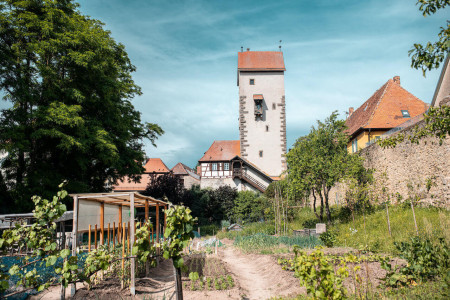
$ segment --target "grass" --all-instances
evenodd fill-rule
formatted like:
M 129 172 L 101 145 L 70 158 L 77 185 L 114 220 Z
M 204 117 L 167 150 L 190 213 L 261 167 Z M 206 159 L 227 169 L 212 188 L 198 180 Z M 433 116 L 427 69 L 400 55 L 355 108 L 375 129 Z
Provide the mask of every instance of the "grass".
M 316 237 L 288 236 L 282 236 L 278 237 L 265 234 L 258 233 L 253 235 L 245 236 L 239 236 L 235 238 L 234 244 L 245 252 L 250 253 L 258 252 L 262 254 L 282 253 L 289 252 L 291 246 L 297 245 L 302 248 L 313 248 L 322 244 L 320 240 Z
M 230 239 L 234 239 L 239 236 L 246 236 L 253 235 L 259 233 L 270 235 L 273 235 L 275 232 L 275 230 L 273 222 L 257 222 L 253 223 L 245 224 L 242 231 L 237 231 L 219 232 L 216 236 L 220 239 L 226 238 Z
M 329 228 L 337 234 L 337 241 L 336 245 L 357 248 L 365 248 L 372 251 L 388 253 L 395 253 L 395 249 L 394 242 L 406 241 L 416 234 L 411 208 L 396 206 L 389 209 L 392 237 L 389 235 L 386 212 L 385 210 L 378 210 L 371 214 L 366 216 L 365 225 L 363 216 L 357 216 L 354 221 L 345 222 L 335 221 L 333 226 Z M 415 212 L 420 234 L 425 234 L 435 237 L 445 237 L 449 242 L 450 220 L 448 211 L 441 210 L 433 208 L 422 208 L 416 207 Z

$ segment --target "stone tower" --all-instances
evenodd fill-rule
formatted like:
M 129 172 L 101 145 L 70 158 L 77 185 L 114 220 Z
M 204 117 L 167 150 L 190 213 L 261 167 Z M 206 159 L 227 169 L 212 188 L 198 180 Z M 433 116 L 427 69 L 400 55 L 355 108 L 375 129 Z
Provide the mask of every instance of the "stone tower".
M 246 52 L 238 52 L 238 70 L 239 106 L 240 151 L 241 157 L 252 163 L 270 176 L 279 176 L 286 168 L 286 128 L 285 99 L 284 78 L 285 66 L 282 52 L 250 51 L 248 48 Z

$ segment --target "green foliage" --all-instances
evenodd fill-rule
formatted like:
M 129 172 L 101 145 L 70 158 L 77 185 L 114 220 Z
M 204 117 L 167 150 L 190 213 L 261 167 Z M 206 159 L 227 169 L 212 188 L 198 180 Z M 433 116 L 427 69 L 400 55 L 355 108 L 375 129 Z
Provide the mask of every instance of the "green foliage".
M 122 44 L 116 42 L 100 21 L 82 15 L 74 1 L 38 0 L 1 0 L 0 5 L 0 88 L 3 99 L 12 103 L 11 107 L 0 111 L 0 150 L 8 153 L 1 166 L 5 174 L 4 179 L 9 197 L 15 201 L 14 207 L 19 211 L 30 210 L 33 204 L 28 199 L 37 194 L 48 198 L 56 185 L 64 179 L 70 180 L 67 189 L 86 192 L 104 190 L 105 182 L 113 182 L 127 174 L 134 180 L 143 171 L 142 164 L 144 160 L 143 139 L 148 139 L 153 143 L 164 132 L 157 124 L 142 123 L 140 115 L 130 102 L 133 97 L 142 93 L 130 75 L 135 71 Z
M 335 272 L 332 264 L 320 249 L 317 249 L 309 255 L 297 248 L 294 248 L 295 253 L 294 266 L 293 266 L 295 274 L 300 280 L 301 285 L 306 286 L 308 295 L 309 295 L 314 299 L 346 299 L 346 291 L 343 282 L 346 277 L 348 277 L 348 271 L 344 262 L 341 262 L 340 268 Z
M 424 126 L 415 126 L 412 133 L 408 135 L 402 133 L 393 135 L 387 138 L 377 140 L 377 143 L 383 148 L 394 148 L 400 143 L 408 139 L 412 143 L 418 144 L 422 138 L 433 136 L 439 139 L 441 146 L 445 138 L 450 135 L 450 106 L 442 106 L 440 107 L 431 107 L 424 116 L 425 124 Z
M 17 276 L 21 285 L 25 288 L 34 288 L 41 290 L 48 288 L 50 284 L 58 281 L 62 282 L 65 286 L 76 278 L 77 260 L 76 256 L 69 256 L 70 252 L 66 249 L 59 249 L 55 239 L 56 235 L 56 225 L 55 220 L 62 216 L 66 210 L 66 206 L 61 202 L 67 195 L 66 190 L 61 190 L 50 200 L 44 199 L 36 195 L 32 199 L 35 204 L 35 209 L 32 211 L 37 221 L 30 226 L 22 226 L 18 223 L 14 229 L 5 230 L 0 240 L 0 254 L 9 250 L 14 247 L 34 249 L 33 253 L 22 260 L 20 264 L 13 265 L 10 269 L 8 274 L 2 274 L 0 287 L 2 292 L 6 290 L 9 286 L 7 281 L 10 276 Z M 37 265 L 54 266 L 56 274 L 62 275 L 59 279 L 55 277 L 45 281 L 41 279 L 36 267 Z M 63 188 L 64 183 L 58 187 Z
M 408 52 L 412 59 L 411 67 L 422 70 L 424 76 L 429 70 L 438 68 L 441 62 L 445 59 L 445 55 L 449 53 L 450 47 L 450 22 L 447 20 L 447 26 L 441 27 L 441 30 L 438 35 L 439 39 L 435 43 L 428 42 L 425 47 L 421 44 L 414 44 L 414 47 Z M 419 10 L 422 11 L 424 17 L 429 16 L 437 12 L 438 10 L 443 9 L 450 4 L 450 0 L 418 0 L 416 4 L 420 4 Z
M 329 230 L 321 234 L 319 238 L 323 242 L 326 247 L 333 247 L 336 242 L 336 234 L 332 231 Z
M 316 212 L 316 202 L 318 197 L 320 200 L 320 213 L 316 213 L 318 219 L 323 220 L 323 216 L 324 208 L 326 208 L 327 217 L 329 222 L 331 222 L 331 213 L 329 209 L 328 198 L 328 194 L 331 188 L 340 180 L 345 177 L 361 177 L 361 173 L 365 172 L 362 162 L 362 158 L 356 155 L 350 155 L 347 150 L 348 137 L 345 131 L 345 120 L 337 120 L 338 114 L 334 112 L 323 122 L 318 121 L 317 128 L 312 128 L 309 134 L 298 139 L 291 150 L 287 153 L 288 173 L 290 188 L 297 194 L 303 194 L 306 196 L 312 193 L 314 200 L 313 207 Z
M 449 246 L 442 238 L 436 243 L 432 243 L 428 238 L 418 237 L 412 237 L 409 242 L 394 243 L 401 257 L 407 260 L 407 265 L 396 269 L 393 269 L 391 265 L 385 262 L 382 265 L 388 272 L 385 279 L 385 285 L 396 287 L 400 285 L 408 285 L 416 282 L 417 281 L 426 281 L 434 278 L 440 275 L 447 274 L 450 270 L 450 252 Z
M 153 243 L 149 243 L 150 238 L 151 234 L 151 230 L 153 226 L 150 219 L 144 223 L 137 227 L 136 234 L 135 233 L 136 240 L 134 244 L 133 243 L 132 255 L 136 255 L 139 261 L 144 262 L 150 262 L 150 266 L 156 266 L 156 261 L 155 257 L 156 253 L 156 249 Z
M 250 191 L 240 191 L 235 201 L 232 220 L 239 223 L 244 222 L 254 222 L 259 221 L 264 218 L 266 208 L 270 207 L 270 205 L 267 198 L 257 193 Z
M 244 225 L 242 231 L 237 231 L 219 232 L 216 236 L 220 239 L 226 238 L 230 239 L 234 239 L 239 236 L 245 236 L 257 234 L 259 233 L 269 235 L 274 235 L 275 231 L 274 226 L 272 222 L 256 222 L 252 223 L 249 223 Z
M 194 238 L 193 230 L 196 219 L 191 216 L 191 209 L 178 205 L 173 205 L 165 211 L 167 223 L 166 230 L 164 234 L 166 240 L 164 243 L 164 250 L 163 255 L 165 259 L 172 259 L 175 268 L 182 268 L 184 264 L 182 253 L 183 249 L 188 246 L 190 239 Z

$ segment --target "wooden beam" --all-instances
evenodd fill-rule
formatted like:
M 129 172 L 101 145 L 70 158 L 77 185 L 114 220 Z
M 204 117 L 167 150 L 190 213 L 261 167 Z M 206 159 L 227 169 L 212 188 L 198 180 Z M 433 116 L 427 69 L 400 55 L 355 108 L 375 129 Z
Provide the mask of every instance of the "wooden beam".
M 132 244 L 134 243 L 135 231 L 135 220 L 134 197 L 134 193 L 133 193 L 131 194 L 130 195 L 130 208 L 131 230 L 130 239 Z M 133 296 L 136 294 L 135 287 L 135 259 L 132 255 L 131 262 L 130 291 Z M 132 251 L 133 245 L 131 245 L 130 253 L 132 253 Z
M 92 251 L 91 250 L 91 224 L 89 224 L 88 240 L 88 252 Z
M 147 222 L 149 217 L 149 201 L 147 200 L 145 200 L 145 222 Z
M 75 256 L 77 255 L 78 237 L 78 222 L 79 202 L 77 194 L 73 197 L 74 201 L 74 208 L 73 221 L 72 242 L 72 255 Z M 76 287 L 75 283 L 71 283 L 71 297 L 74 297 L 76 292 Z
M 100 208 L 100 236 L 101 238 L 100 245 L 103 245 L 104 243 L 104 203 L 101 203 Z

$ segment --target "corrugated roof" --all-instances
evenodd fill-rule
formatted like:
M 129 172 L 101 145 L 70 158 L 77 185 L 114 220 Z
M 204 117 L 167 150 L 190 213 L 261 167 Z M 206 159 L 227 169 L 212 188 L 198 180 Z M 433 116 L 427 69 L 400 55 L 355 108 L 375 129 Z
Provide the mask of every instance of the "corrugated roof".
M 160 158 L 149 158 L 144 167 L 145 171 L 143 172 L 148 173 L 154 173 L 152 172 L 159 173 L 167 173 L 170 171 L 169 169 Z
M 221 141 L 214 141 L 210 148 L 206 151 L 204 155 L 198 162 L 217 161 L 225 161 L 230 160 L 236 156 L 240 154 L 240 140 L 223 140 Z
M 238 70 L 243 71 L 286 71 L 285 67 L 284 60 L 282 52 L 270 51 L 247 51 L 245 52 L 238 52 Z
M 425 112 L 428 108 L 427 104 L 410 93 L 391 79 L 390 79 L 378 90 L 362 105 L 347 118 L 346 123 L 349 135 L 353 135 L 361 129 L 388 129 L 396 127 L 409 119 L 403 117 L 402 110 L 408 110 L 411 119 Z

